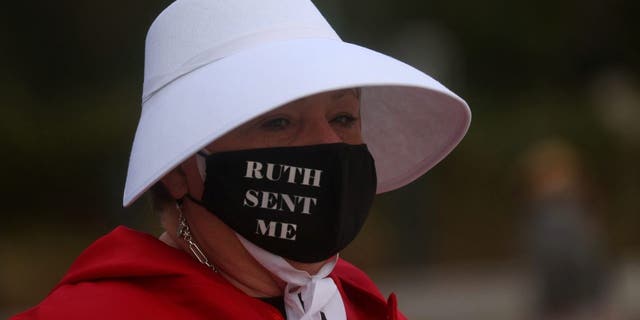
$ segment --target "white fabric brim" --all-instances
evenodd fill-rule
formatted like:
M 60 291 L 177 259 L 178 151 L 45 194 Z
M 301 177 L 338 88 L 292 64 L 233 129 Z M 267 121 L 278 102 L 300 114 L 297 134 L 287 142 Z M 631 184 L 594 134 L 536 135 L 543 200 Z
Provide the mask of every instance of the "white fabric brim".
M 262 114 L 296 99 L 326 91 L 356 87 L 361 88 L 361 114 L 364 140 L 375 159 L 378 178 L 377 192 L 381 193 L 398 188 L 416 179 L 444 158 L 459 142 L 467 131 L 471 117 L 470 109 L 463 100 L 426 74 L 390 57 L 356 45 L 329 39 L 300 39 L 273 43 L 238 52 L 199 68 L 175 80 L 157 92 L 144 103 L 132 150 L 123 201 L 125 206 L 129 205 L 167 173 L 196 152 L 231 130 Z

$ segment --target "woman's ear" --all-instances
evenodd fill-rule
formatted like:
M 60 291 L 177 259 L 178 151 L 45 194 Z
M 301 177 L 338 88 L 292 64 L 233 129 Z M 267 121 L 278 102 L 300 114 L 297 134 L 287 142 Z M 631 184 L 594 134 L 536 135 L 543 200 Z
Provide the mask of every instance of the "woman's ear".
M 197 166 L 197 161 L 195 157 L 190 157 L 177 167 L 164 176 L 161 180 L 167 190 L 174 199 L 181 199 L 188 194 L 198 199 L 201 198 L 204 189 L 204 185 Z
M 180 166 L 175 168 L 165 175 L 161 180 L 162 183 L 172 198 L 177 199 L 182 199 L 189 191 L 188 186 L 187 179 Z
M 204 191 L 204 182 L 200 174 L 198 167 L 196 155 L 189 158 L 183 162 L 180 166 L 181 169 L 186 178 L 187 183 L 187 187 L 190 195 L 199 199 L 201 198 Z

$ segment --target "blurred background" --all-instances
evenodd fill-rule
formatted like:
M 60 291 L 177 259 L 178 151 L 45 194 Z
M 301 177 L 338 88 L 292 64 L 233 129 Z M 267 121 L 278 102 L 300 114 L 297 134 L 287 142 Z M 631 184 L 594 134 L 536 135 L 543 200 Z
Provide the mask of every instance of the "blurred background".
M 434 76 L 469 102 L 474 118 L 467 136 L 456 150 L 434 169 L 408 187 L 379 196 L 362 234 L 342 255 L 367 271 L 386 294 L 396 291 L 401 309 L 412 319 L 640 319 L 640 61 L 640 2 L 628 0 L 535 1 L 405 0 L 318 0 L 314 1 L 345 41 L 362 44 L 405 61 Z M 159 220 L 144 197 L 129 209 L 120 207 L 130 147 L 140 111 L 145 33 L 155 16 L 172 1 L 66 1 L 10 1 L 0 10 L 0 107 L 0 138 L 2 149 L 2 221 L 0 225 L 0 314 L 2 318 L 40 302 L 61 277 L 77 255 L 95 239 L 121 224 L 159 235 Z

